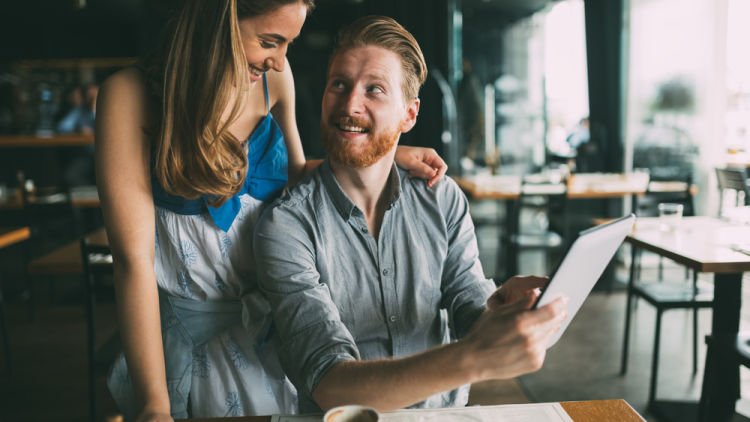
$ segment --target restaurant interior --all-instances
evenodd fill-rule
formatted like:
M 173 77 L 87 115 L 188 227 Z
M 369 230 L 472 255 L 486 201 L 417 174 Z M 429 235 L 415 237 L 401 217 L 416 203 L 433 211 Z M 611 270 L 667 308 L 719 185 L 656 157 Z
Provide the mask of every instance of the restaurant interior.
M 329 55 L 338 29 L 358 17 L 375 13 L 392 17 L 414 34 L 424 52 L 429 76 L 420 93 L 421 107 L 417 127 L 401 137 L 400 144 L 434 148 L 468 199 L 484 272 L 498 284 L 515 274 L 551 275 L 579 232 L 632 212 L 639 218 L 559 342 L 548 350 L 541 370 L 509 380 L 490 381 L 472 386 L 470 405 L 561 403 L 573 420 L 725 421 L 750 419 L 750 310 L 750 287 L 743 274 L 750 269 L 750 57 L 749 0 L 318 0 L 300 35 L 288 51 L 296 93 L 296 118 L 306 158 L 326 158 L 318 130 Z M 0 327 L 0 421 L 112 421 L 119 412 L 104 383 L 109 368 L 120 350 L 110 256 L 95 179 L 95 113 L 98 88 L 109 75 L 134 64 L 153 47 L 178 0 L 28 0 L 4 6 L 0 16 Z M 575 411 L 578 402 L 592 406 L 586 411 Z

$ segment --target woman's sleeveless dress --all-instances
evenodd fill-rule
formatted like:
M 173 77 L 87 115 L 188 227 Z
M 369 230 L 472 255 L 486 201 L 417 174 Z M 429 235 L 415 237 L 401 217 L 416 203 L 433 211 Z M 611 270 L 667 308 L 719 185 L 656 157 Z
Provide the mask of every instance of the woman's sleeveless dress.
M 218 208 L 210 206 L 207 199 L 191 200 L 167 194 L 153 177 L 152 184 L 155 205 L 156 235 L 155 271 L 159 289 L 163 340 L 172 415 L 176 418 L 263 415 L 278 413 L 295 413 L 297 409 L 296 391 L 284 375 L 269 337 L 272 330 L 268 304 L 258 290 L 252 248 L 253 227 L 264 203 L 278 196 L 286 184 L 288 157 L 283 135 L 269 110 L 248 139 L 248 173 L 244 186 L 237 195 Z M 117 358 L 108 382 L 110 391 L 126 417 L 136 417 L 137 408 L 123 355 Z M 269 103 L 265 74 L 263 82 L 267 107 Z

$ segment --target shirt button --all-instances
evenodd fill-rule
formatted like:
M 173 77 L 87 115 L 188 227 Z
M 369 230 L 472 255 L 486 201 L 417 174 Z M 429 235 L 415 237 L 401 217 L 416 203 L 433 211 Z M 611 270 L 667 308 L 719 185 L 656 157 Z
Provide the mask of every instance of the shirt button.
M 390 270 L 387 268 L 382 270 L 382 275 L 384 276 L 388 276 L 390 274 Z
M 391 315 L 389 318 L 390 322 L 395 323 L 398 319 L 399 318 L 395 315 Z
M 361 232 L 366 234 L 367 232 L 368 234 L 368 230 L 367 227 L 361 226 L 363 227 L 360 227 Z

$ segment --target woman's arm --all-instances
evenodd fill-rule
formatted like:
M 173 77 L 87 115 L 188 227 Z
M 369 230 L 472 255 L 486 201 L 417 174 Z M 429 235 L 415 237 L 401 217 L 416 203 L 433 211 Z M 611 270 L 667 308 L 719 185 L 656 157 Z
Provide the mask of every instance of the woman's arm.
M 114 260 L 114 275 L 119 325 L 127 364 L 135 391 L 143 406 L 139 416 L 140 421 L 171 421 L 162 346 L 157 286 L 154 269 L 155 233 L 155 221 L 150 179 L 150 147 L 142 129 L 148 124 L 148 100 L 141 74 L 137 69 L 126 69 L 114 75 L 105 82 L 98 97 L 96 127 L 96 175 L 105 224 Z
M 296 122 L 295 103 L 295 91 L 292 71 L 287 59 L 283 72 L 267 72 L 269 87 L 269 94 L 273 105 L 271 109 L 275 119 L 284 134 L 288 154 L 289 184 L 293 185 L 298 181 L 308 172 L 319 164 L 320 160 L 308 161 L 305 158 Z

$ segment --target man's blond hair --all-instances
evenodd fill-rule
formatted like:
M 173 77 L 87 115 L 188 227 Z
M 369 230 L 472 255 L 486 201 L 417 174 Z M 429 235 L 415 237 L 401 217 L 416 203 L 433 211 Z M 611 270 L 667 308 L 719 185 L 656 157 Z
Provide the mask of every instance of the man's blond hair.
M 400 59 L 402 65 L 403 75 L 402 91 L 406 100 L 412 100 L 418 97 L 419 90 L 426 80 L 427 68 L 421 48 L 412 34 L 392 18 L 384 16 L 371 15 L 360 18 L 343 28 L 339 33 L 329 64 L 341 52 L 349 49 L 368 46 L 377 46 L 395 53 Z

